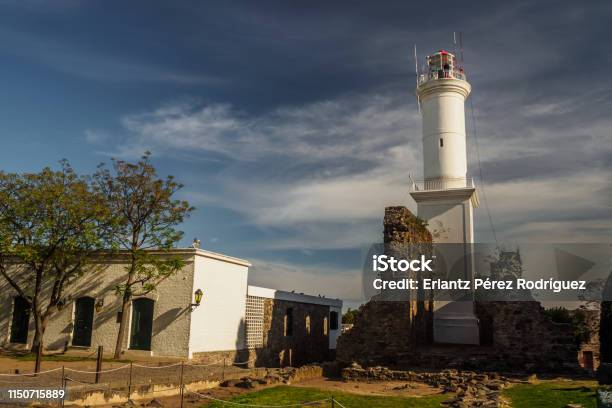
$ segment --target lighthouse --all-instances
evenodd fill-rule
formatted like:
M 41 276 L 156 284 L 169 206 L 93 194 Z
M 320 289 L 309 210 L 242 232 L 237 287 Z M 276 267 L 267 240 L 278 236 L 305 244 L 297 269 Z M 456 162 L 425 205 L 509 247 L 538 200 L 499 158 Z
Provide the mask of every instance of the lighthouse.
M 473 211 L 478 205 L 478 198 L 473 181 L 468 175 L 465 115 L 465 102 L 472 90 L 464 71 L 453 54 L 442 49 L 427 58 L 427 71 L 418 76 L 416 92 L 422 116 L 423 179 L 412 183 L 411 195 L 417 204 L 417 215 L 428 222 L 428 228 L 433 237 L 440 260 L 437 265 L 448 278 L 473 280 L 472 250 L 474 241 L 473 224 Z M 459 344 L 479 344 L 479 332 L 478 321 L 474 314 L 473 294 L 469 291 L 461 294 L 452 301 L 436 301 L 434 308 L 434 341 L 438 343 Z

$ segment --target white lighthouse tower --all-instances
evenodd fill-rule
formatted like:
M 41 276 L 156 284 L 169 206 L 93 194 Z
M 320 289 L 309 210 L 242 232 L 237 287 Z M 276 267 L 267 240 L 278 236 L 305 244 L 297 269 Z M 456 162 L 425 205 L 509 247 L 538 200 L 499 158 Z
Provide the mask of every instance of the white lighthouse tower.
M 427 57 L 427 72 L 419 76 L 416 90 L 422 113 L 423 139 L 423 180 L 413 182 L 411 195 L 416 202 L 418 216 L 426 220 L 435 242 L 442 256 L 447 275 L 455 279 L 473 280 L 473 267 L 471 258 L 473 239 L 473 210 L 478 204 L 478 199 L 472 179 L 467 174 L 466 128 L 464 106 L 471 89 L 462 67 L 458 67 L 455 56 L 447 51 L 441 50 Z M 471 292 L 463 294 L 459 301 L 447 302 L 436 302 L 434 314 L 434 341 L 438 343 L 465 344 L 479 344 L 479 332 L 478 321 L 474 314 Z

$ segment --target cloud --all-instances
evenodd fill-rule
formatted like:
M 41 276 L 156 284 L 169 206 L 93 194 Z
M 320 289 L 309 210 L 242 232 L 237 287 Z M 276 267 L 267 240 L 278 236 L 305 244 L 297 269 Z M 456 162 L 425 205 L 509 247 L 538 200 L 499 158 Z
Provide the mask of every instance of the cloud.
M 612 208 L 610 204 L 612 195 L 612 186 L 606 172 L 586 169 L 569 176 L 555 178 L 525 179 L 509 182 L 497 183 L 487 186 L 487 195 L 494 219 L 504 239 L 514 241 L 553 242 L 606 242 L 609 238 L 609 232 L 612 225 Z M 486 229 L 487 225 L 485 219 L 481 217 L 480 229 Z M 483 215 L 483 207 L 478 212 Z
M 282 230 L 286 233 L 257 244 L 270 249 L 312 249 L 351 248 L 379 240 L 383 208 L 389 205 L 408 205 L 413 211 L 415 207 L 408 193 L 410 172 L 418 179 L 421 173 L 420 117 L 401 95 L 391 94 L 352 95 L 305 105 L 279 108 L 260 115 L 250 115 L 227 104 L 202 105 L 192 101 L 168 104 L 150 112 L 128 115 L 120 121 L 127 136 L 119 145 L 119 154 L 130 155 L 149 150 L 166 155 L 186 154 L 197 160 L 217 157 L 219 170 L 207 180 L 217 187 L 202 193 L 191 188 L 186 195 L 195 204 L 211 205 L 229 209 L 245 218 L 245 222 L 263 229 Z M 562 129 L 550 126 L 551 116 L 557 115 L 561 105 L 524 109 L 519 120 L 504 122 L 504 138 L 490 130 L 499 128 L 494 119 L 479 117 L 481 157 L 491 211 L 500 236 L 509 239 L 543 239 L 547 230 L 557 238 L 580 240 L 601 236 L 601 231 L 593 227 L 593 221 L 607 214 L 601 191 L 610 193 L 610 182 L 605 175 L 611 156 L 607 118 L 592 121 L 588 127 L 578 120 Z M 488 236 L 482 207 L 477 213 L 479 237 Z M 560 234 L 561 225 L 574 225 L 575 234 Z M 576 108 L 563 103 L 563 115 L 576 114 Z M 472 157 L 471 172 L 478 176 L 477 161 Z M 472 156 L 476 147 L 470 130 Z M 577 201 L 576 194 L 586 199 Z M 557 229 L 549 227 L 557 221 Z
M 322 13 L 296 15 L 285 8 L 276 9 L 285 19 L 256 10 L 248 13 L 259 28 L 256 39 L 245 34 L 254 29 L 246 20 L 242 39 L 253 58 L 253 68 L 240 71 L 254 91 L 248 102 L 202 104 L 192 100 L 170 103 L 153 110 L 125 115 L 112 154 L 137 158 L 145 149 L 166 157 L 214 164 L 199 173 L 199 178 L 187 184 L 187 196 L 197 205 L 222 207 L 240 216 L 244 223 L 274 234 L 253 244 L 278 249 L 350 248 L 380 239 L 382 214 L 385 205 L 414 205 L 408 194 L 410 173 L 419 179 L 422 171 L 420 123 L 412 93 L 413 81 L 410 40 L 419 38 L 419 50 L 430 50 L 450 42 L 450 37 L 421 20 L 406 28 L 405 19 L 361 8 L 347 18 L 340 8 L 331 7 L 315 34 L 311 25 Z M 610 9 L 602 4 L 587 10 L 578 6 L 550 9 L 525 1 L 502 7 L 482 7 L 479 13 L 466 12 L 466 68 L 473 90 L 467 109 L 470 174 L 477 176 L 482 172 L 497 234 L 506 239 L 577 240 L 601 239 L 610 212 L 605 200 L 612 196 L 609 174 L 612 164 L 611 80 L 600 76 L 595 87 L 576 61 L 583 59 L 585 45 L 603 42 L 596 29 L 581 30 L 586 21 L 604 24 L 597 17 Z M 491 240 L 485 209 L 477 209 L 477 240 Z M 280 95 L 273 105 L 268 101 L 254 107 L 249 104 L 269 94 Z M 569 27 L 558 25 L 559 20 L 571 23 Z M 289 35 L 281 42 L 279 33 Z
M 196 204 L 214 205 L 232 210 L 242 215 L 252 224 L 262 228 L 289 228 L 297 232 L 297 236 L 267 241 L 268 247 L 279 248 L 299 247 L 304 248 L 348 247 L 362 245 L 378 238 L 377 227 L 371 223 L 381 217 L 385 204 L 408 204 L 408 173 L 420 173 L 418 119 L 416 112 L 392 96 L 370 95 L 348 97 L 301 106 L 281 108 L 260 116 L 249 116 L 225 104 L 201 105 L 183 102 L 163 106 L 153 111 L 127 116 L 122 120 L 123 128 L 129 136 L 119 148 L 119 155 L 140 154 L 144 149 L 170 156 L 181 152 L 199 158 L 222 156 L 220 166 L 224 168 L 213 181 L 220 188 L 218 193 L 190 191 L 185 195 Z
M 125 116 L 122 121 L 123 126 L 132 135 L 125 143 L 129 151 L 147 148 L 163 151 L 172 150 L 188 150 L 220 154 L 232 159 L 246 161 L 260 160 L 271 156 L 296 157 L 305 162 L 317 162 L 345 158 L 353 160 L 379 160 L 391 149 L 409 141 L 416 142 L 416 131 L 409 137 L 407 129 L 413 129 L 418 122 L 416 112 L 392 97 L 380 95 L 369 95 L 358 97 L 349 97 L 323 101 L 296 107 L 282 107 L 257 117 L 249 116 L 227 104 L 214 104 L 202 106 L 192 102 L 183 102 L 165 105 L 154 111 Z
M 363 298 L 361 271 L 341 268 L 325 265 L 297 265 L 289 263 L 257 259 L 250 260 L 253 264 L 249 276 L 249 284 L 289 291 L 295 290 L 306 294 L 315 295 L 322 294 L 330 298 L 337 298 L 360 303 Z
M 93 144 L 99 144 L 103 143 L 112 137 L 110 133 L 105 131 L 93 129 L 85 129 L 85 139 L 88 143 Z

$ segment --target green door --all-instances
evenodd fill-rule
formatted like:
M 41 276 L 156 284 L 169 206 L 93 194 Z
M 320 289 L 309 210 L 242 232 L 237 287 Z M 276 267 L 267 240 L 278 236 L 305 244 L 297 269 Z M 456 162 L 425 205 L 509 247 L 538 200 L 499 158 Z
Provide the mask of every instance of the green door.
M 132 304 L 132 316 L 130 342 L 130 349 L 143 350 L 151 350 L 152 329 L 154 301 L 146 298 L 141 298 L 133 300 Z
M 25 298 L 18 296 L 14 298 L 12 322 L 11 326 L 10 341 L 12 343 L 26 344 L 28 335 L 30 312 L 31 308 L 29 303 Z
M 92 329 L 94 313 L 94 299 L 90 297 L 79 297 L 75 303 L 75 312 L 73 336 L 72 345 L 77 346 L 82 346 L 87 347 L 91 346 Z

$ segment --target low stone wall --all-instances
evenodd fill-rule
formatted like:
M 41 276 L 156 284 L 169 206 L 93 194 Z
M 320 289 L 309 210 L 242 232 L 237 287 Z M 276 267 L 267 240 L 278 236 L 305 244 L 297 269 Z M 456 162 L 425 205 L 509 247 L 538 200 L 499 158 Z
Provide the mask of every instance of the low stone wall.
M 326 361 L 329 356 L 329 351 L 324 349 L 313 355 L 307 353 L 299 354 L 304 348 L 296 347 L 297 348 L 289 347 L 287 348 L 270 346 L 270 347 L 258 348 L 194 353 L 192 358 L 195 361 L 202 364 L 224 363 L 228 366 L 236 366 L 242 368 L 262 367 L 275 368 L 287 367 L 293 364 L 294 366 L 307 364 L 318 363 Z M 304 342 L 308 339 L 301 339 L 300 342 Z M 290 352 L 293 355 L 289 357 Z
M 259 355 L 261 355 L 263 351 L 262 349 L 242 349 L 240 350 L 212 351 L 213 352 L 201 352 L 193 353 L 193 360 L 202 364 L 211 364 L 224 362 L 228 365 L 237 365 L 244 368 L 249 367 L 261 366 L 266 366 L 265 361 L 258 361 Z

